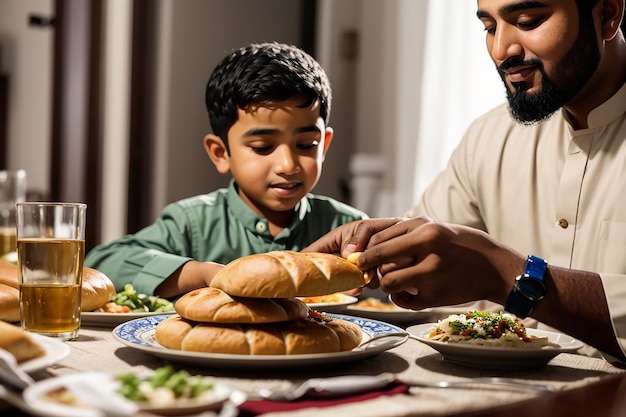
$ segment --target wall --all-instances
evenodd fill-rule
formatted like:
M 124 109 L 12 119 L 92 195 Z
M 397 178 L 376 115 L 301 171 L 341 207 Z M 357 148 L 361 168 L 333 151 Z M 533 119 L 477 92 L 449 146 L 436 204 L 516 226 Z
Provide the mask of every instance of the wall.
M 48 28 L 32 27 L 28 25 L 28 17 L 31 13 L 46 16 L 53 16 L 53 0 L 26 0 L 12 1 L 2 0 L 0 4 L 0 71 L 9 77 L 8 113 L 7 118 L 8 127 L 7 168 L 12 169 L 27 169 L 28 189 L 42 191 L 49 191 L 49 148 L 51 120 L 51 77 L 53 32 Z
M 318 0 L 319 10 L 316 56 L 327 71 L 333 87 L 333 105 L 330 123 L 336 135 L 327 157 L 320 182 L 314 191 L 344 200 L 345 184 L 350 182 L 350 158 L 355 152 L 382 156 L 386 166 L 377 198 L 379 204 L 371 215 L 398 215 L 411 206 L 416 197 L 413 188 L 421 110 L 425 34 L 428 30 L 428 0 Z M 214 65 L 229 50 L 252 41 L 275 40 L 297 43 L 299 34 L 299 2 L 291 0 L 152 0 L 157 3 L 159 19 L 157 67 L 154 138 L 155 150 L 153 212 L 155 218 L 166 203 L 191 195 L 206 192 L 226 184 L 227 178 L 217 174 L 202 147 L 202 138 L 210 130 L 203 99 L 205 83 Z M 0 40 L 4 49 L 0 69 L 13 73 L 10 124 L 11 145 L 9 152 L 12 167 L 26 166 L 33 186 L 47 189 L 50 116 L 49 85 L 52 35 L 50 31 L 25 29 L 26 12 L 36 10 L 51 14 L 52 0 L 2 0 L 0 4 Z M 102 240 L 107 241 L 125 233 L 127 120 L 129 47 L 131 2 L 127 0 L 104 0 L 106 20 L 104 72 L 104 156 L 105 160 Z M 467 19 L 476 20 L 472 13 L 465 13 Z
M 188 0 L 184 1 L 160 0 L 160 44 L 158 62 L 158 78 L 163 81 L 158 90 L 156 119 L 159 123 L 155 138 L 158 145 L 154 176 L 160 181 L 153 203 L 155 217 L 165 203 L 196 194 L 205 193 L 227 184 L 229 177 L 219 175 L 203 149 L 203 137 L 211 131 L 204 102 L 204 94 L 206 83 L 214 66 L 223 58 L 226 52 L 254 41 L 278 41 L 298 44 L 300 35 L 300 3 L 292 0 L 243 0 L 225 2 L 220 0 Z

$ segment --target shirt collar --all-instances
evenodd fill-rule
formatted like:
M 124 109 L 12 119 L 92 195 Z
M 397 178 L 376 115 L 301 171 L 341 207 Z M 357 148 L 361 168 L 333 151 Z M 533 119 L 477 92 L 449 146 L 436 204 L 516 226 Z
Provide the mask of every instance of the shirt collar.
M 587 118 L 589 128 L 596 128 L 610 123 L 622 116 L 626 110 L 626 82 L 613 96 L 590 112 Z M 565 109 L 560 110 L 565 114 Z
M 259 233 L 258 222 L 264 222 L 267 226 L 267 219 L 260 216 L 249 207 L 241 198 L 238 193 L 238 188 L 233 178 L 231 180 L 228 187 L 227 198 L 228 204 L 232 211 L 237 216 L 238 220 L 244 227 L 257 233 Z M 308 199 L 304 196 L 295 208 L 296 215 L 289 229 L 293 229 L 295 225 L 301 224 L 302 222 L 310 211 L 310 205 Z M 266 228 L 265 232 L 269 234 L 269 230 Z

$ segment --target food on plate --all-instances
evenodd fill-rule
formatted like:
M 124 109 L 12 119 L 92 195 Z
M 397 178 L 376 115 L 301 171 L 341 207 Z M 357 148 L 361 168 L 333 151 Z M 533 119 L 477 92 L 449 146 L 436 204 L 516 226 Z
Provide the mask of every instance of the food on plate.
M 286 298 L 316 296 L 345 291 L 366 285 L 368 283 L 362 271 L 354 264 L 336 255 L 321 253 L 305 253 L 283 250 L 245 256 L 234 260 L 227 264 L 213 277 L 210 286 L 220 289 L 233 296 L 264 298 Z
M 187 293 L 177 300 L 175 307 L 176 312 L 181 316 L 193 321 L 221 323 L 269 323 L 304 318 L 309 315 L 308 306 L 303 302 L 294 298 L 256 298 L 232 296 L 217 288 L 205 287 Z
M 83 270 L 81 302 L 81 311 L 92 311 L 104 305 L 115 295 L 116 291 L 113 283 L 107 275 L 95 269 L 84 266 Z
M 405 310 L 400 307 L 392 303 L 383 301 L 381 299 L 374 297 L 369 297 L 359 301 L 352 306 L 356 308 L 361 308 L 379 310 L 384 310 L 388 311 L 395 310 Z
M 19 309 L 19 286 L 17 266 L 9 262 L 0 260 L 0 319 L 9 322 L 18 322 L 20 318 Z M 111 299 L 112 294 L 116 294 L 112 281 L 104 274 L 92 268 L 84 267 L 83 272 L 83 283 L 81 297 L 81 311 L 90 311 L 101 306 Z
M 118 293 L 114 293 L 112 297 L 108 297 L 110 301 L 93 311 L 99 312 L 112 313 L 132 313 L 155 312 L 170 312 L 174 311 L 174 304 L 170 301 L 164 298 L 137 293 L 132 284 L 126 284 L 123 291 Z
M 157 369 L 150 375 L 139 375 L 133 372 L 129 372 L 112 376 L 113 385 L 112 392 L 136 404 L 141 409 L 156 409 L 174 407 L 181 405 L 188 407 L 200 403 L 217 399 L 215 391 L 216 385 L 212 378 L 200 375 L 192 375 L 186 370 L 177 370 L 170 364 Z M 45 393 L 44 398 L 49 401 L 71 406 L 86 406 L 73 392 L 64 386 L 60 387 Z
M 316 313 L 316 317 L 272 323 L 258 324 L 226 324 L 202 323 L 185 319 L 178 315 L 171 316 L 158 324 L 155 330 L 156 341 L 164 347 L 178 350 L 211 353 L 250 355 L 285 355 L 323 353 L 348 351 L 359 345 L 362 339 L 361 329 L 356 325 L 345 320 L 335 319 L 319 320 L 320 313 Z
M 348 351 L 359 345 L 362 339 L 361 327 L 346 320 L 334 319 L 309 309 L 308 305 L 296 297 L 325 296 L 365 285 L 363 273 L 353 264 L 338 256 L 318 253 L 301 253 L 290 251 L 275 251 L 239 258 L 224 266 L 213 278 L 210 287 L 192 291 L 182 296 L 176 303 L 176 314 L 160 322 L 155 329 L 155 339 L 161 345 L 169 349 L 209 353 L 248 355 L 289 355 Z
M 115 379 L 121 383 L 117 392 L 131 401 L 139 403 L 147 403 L 149 407 L 165 407 L 173 405 L 178 401 L 185 400 L 192 400 L 199 401 L 210 395 L 215 385 L 211 378 L 199 375 L 192 376 L 185 370 L 176 371 L 173 366 L 167 365 L 157 369 L 148 377 L 143 377 L 131 372 L 118 375 Z
M 15 325 L 2 321 L 0 321 L 0 348 L 12 354 L 16 359 L 17 363 L 20 363 L 46 355 L 45 354 L 45 350 L 38 342 L 33 339 L 31 335 L 19 327 Z
M 340 303 L 345 302 L 349 297 L 342 293 L 333 293 L 331 294 L 317 296 L 305 297 L 296 297 L 301 301 L 307 304 L 325 304 Z
M 458 343 L 499 347 L 524 348 L 537 349 L 555 347 L 561 347 L 557 344 L 553 343 L 546 337 L 537 337 L 528 334 L 524 324 L 520 319 L 512 315 L 501 312 L 497 313 L 485 311 L 470 311 L 463 314 L 453 314 L 444 319 L 438 321 L 437 325 L 433 328 L 429 336 L 430 339 L 443 342 Z

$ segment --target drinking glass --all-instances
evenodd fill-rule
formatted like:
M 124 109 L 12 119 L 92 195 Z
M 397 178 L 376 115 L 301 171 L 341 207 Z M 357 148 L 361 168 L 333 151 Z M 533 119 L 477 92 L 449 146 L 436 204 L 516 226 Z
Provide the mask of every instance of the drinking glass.
M 81 315 L 81 295 L 85 242 L 86 204 L 76 203 L 25 202 L 16 204 L 18 271 L 18 278 L 20 286 L 20 319 L 23 330 L 66 340 L 77 338 L 79 332 Z

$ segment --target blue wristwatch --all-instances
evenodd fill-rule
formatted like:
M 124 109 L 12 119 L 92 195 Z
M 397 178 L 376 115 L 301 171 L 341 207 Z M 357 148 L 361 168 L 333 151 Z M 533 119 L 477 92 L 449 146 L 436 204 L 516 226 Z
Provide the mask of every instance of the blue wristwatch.
M 524 274 L 517 277 L 513 288 L 505 303 L 505 311 L 513 314 L 520 318 L 526 318 L 533 310 L 537 301 L 541 300 L 546 295 L 546 287 L 544 281 L 544 277 L 547 267 L 547 263 L 544 259 L 531 255 L 528 256 Z

